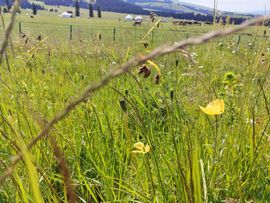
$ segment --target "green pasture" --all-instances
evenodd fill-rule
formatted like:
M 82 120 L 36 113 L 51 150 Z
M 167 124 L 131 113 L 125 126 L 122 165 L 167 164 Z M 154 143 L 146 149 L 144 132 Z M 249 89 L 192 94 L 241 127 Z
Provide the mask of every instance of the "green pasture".
M 78 202 L 213 202 L 270 202 L 270 132 L 269 128 L 270 118 L 269 104 L 270 94 L 269 66 L 270 62 L 270 47 L 267 27 L 251 27 L 246 31 L 199 46 L 188 48 L 192 62 L 181 52 L 177 52 L 157 58 L 153 60 L 161 70 L 160 83 L 155 85 L 154 78 L 157 71 L 151 64 L 147 64 L 152 73 L 147 79 L 138 74 L 138 66 L 128 73 L 114 80 L 107 86 L 97 91 L 52 129 L 50 135 L 55 138 L 67 162 Z M 9 168 L 13 155 L 21 151 L 60 110 L 82 92 L 86 87 L 138 54 L 145 55 L 158 46 L 172 43 L 216 29 L 223 29 L 222 25 L 206 26 L 174 26 L 171 22 L 163 23 L 142 40 L 146 34 L 154 25 L 146 20 L 141 27 L 134 27 L 131 22 L 118 21 L 127 14 L 103 13 L 103 18 L 88 19 L 86 9 L 81 19 L 64 19 L 57 16 L 67 8 L 62 8 L 59 13 L 39 12 L 40 16 L 30 17 L 31 11 L 23 10 L 22 14 L 18 16 L 12 36 L 12 43 L 1 65 L 0 78 L 0 176 Z M 0 185 L 0 202 L 69 202 L 61 167 L 53 153 L 53 148 L 48 138 L 44 138 L 30 151 L 26 153 L 24 160 L 17 165 L 11 176 Z M 215 99 L 222 99 L 225 103 L 225 110 L 223 114 L 215 116 L 206 115 L 199 107 L 204 106 Z M 150 146 L 150 151 L 146 153 L 134 153 L 134 144 L 139 142 Z M 73 29 L 73 37 L 70 41 L 70 24 Z M 25 35 L 19 33 L 19 22 Z M 5 14 L 4 19 L 7 25 L 9 15 Z M 3 28 L 1 24 L 0 31 L 3 37 Z
M 88 18 L 88 11 L 84 9 L 80 9 L 82 14 L 80 18 L 73 18 L 69 19 L 58 17 L 62 12 L 70 10 L 73 11 L 73 8 L 65 7 L 45 7 L 49 9 L 53 8 L 58 10 L 58 12 L 38 11 L 38 15 L 31 18 L 32 14 L 32 9 L 22 10 L 21 14 L 17 16 L 17 21 L 15 25 L 13 37 L 16 39 L 20 31 L 29 35 L 34 38 L 40 35 L 40 34 L 47 38 L 48 36 L 48 41 L 58 41 L 69 43 L 71 25 L 72 27 L 72 39 L 79 40 L 85 40 L 89 41 L 96 40 L 98 35 L 101 34 L 103 41 L 108 42 L 114 40 L 122 43 L 123 46 L 129 45 L 131 41 L 134 42 L 140 41 L 153 25 L 150 21 L 148 16 L 143 16 L 144 20 L 142 26 L 133 26 L 133 22 L 125 22 L 124 17 L 128 14 L 124 14 L 105 12 L 102 13 L 102 19 L 96 18 Z M 197 36 L 210 31 L 216 28 L 223 28 L 219 25 L 214 26 L 216 27 L 206 25 L 202 26 L 181 26 L 173 25 L 172 22 L 176 19 L 164 18 L 168 21 L 159 23 L 159 28 L 154 29 L 150 36 L 148 38 L 152 43 L 156 42 L 159 44 L 170 42 L 171 43 L 185 38 Z M 264 35 L 264 29 L 251 28 L 241 34 L 242 41 L 252 41 L 254 35 Z M 9 14 L 5 14 L 3 15 L 6 25 L 9 18 Z M 3 37 L 3 27 L 1 24 L 0 29 L 0 33 Z M 270 36 L 269 32 L 267 27 L 267 36 Z

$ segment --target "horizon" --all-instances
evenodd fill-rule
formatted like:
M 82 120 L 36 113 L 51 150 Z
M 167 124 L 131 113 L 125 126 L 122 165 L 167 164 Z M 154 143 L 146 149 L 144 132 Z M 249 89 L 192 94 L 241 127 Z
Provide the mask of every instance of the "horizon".
M 238 1 L 232 0 L 217 0 L 218 4 L 217 5 L 218 10 L 235 12 L 239 12 L 244 13 L 260 11 L 264 11 L 266 7 L 266 10 L 270 10 L 270 1 L 262 0 L 255 0 L 257 1 L 251 0 L 236 0 Z M 180 1 L 188 3 L 194 4 L 211 8 L 213 8 L 214 2 L 214 0 L 178 0 Z

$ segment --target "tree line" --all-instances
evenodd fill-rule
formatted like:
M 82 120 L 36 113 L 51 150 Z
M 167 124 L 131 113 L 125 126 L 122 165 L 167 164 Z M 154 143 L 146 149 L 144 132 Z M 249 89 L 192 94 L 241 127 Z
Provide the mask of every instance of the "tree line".
M 176 19 L 182 19 L 199 21 L 204 22 L 213 22 L 214 20 L 214 16 L 208 14 L 208 15 L 189 13 L 173 13 L 156 12 L 159 16 L 170 17 L 172 17 Z M 242 23 L 247 20 L 247 18 L 241 17 L 229 17 L 229 18 L 226 16 L 217 16 L 216 18 L 216 22 L 221 22 L 226 23 L 233 24 L 237 25 Z M 230 22 L 227 22 L 228 21 Z

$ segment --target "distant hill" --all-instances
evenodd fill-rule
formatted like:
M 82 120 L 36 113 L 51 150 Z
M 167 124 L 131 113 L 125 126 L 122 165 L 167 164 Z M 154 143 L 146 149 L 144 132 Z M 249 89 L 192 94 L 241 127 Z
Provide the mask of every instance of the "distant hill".
M 206 7 L 188 3 L 177 0 L 123 0 L 128 3 L 142 7 L 144 10 L 153 11 L 159 15 L 161 16 L 177 18 L 178 19 L 182 19 L 202 21 L 213 22 L 214 18 L 213 17 L 213 9 L 211 8 Z M 226 16 L 230 16 L 230 23 L 239 24 L 246 20 L 246 18 L 254 17 L 251 15 L 241 14 L 237 13 L 222 11 L 218 11 L 218 16 L 216 19 L 217 21 L 221 19 L 222 17 L 224 23 L 226 20 Z
M 8 3 L 8 5 L 11 6 L 13 1 L 11 0 L 0 0 L 0 6 L 7 6 L 7 1 Z M 21 0 L 21 6 L 24 7 L 29 7 L 32 5 L 26 0 Z
M 269 15 L 270 15 L 270 10 L 265 10 L 267 11 L 263 10 L 256 10 L 258 11 L 254 11 L 248 12 L 255 15 L 266 15 L 264 14 Z
M 208 15 L 213 13 L 213 9 L 205 7 L 187 3 L 176 0 L 125 0 L 126 2 L 131 3 L 135 5 L 141 6 L 142 8 L 155 11 L 164 12 L 184 13 L 188 13 L 201 14 Z
M 20 4 L 22 8 L 32 8 L 32 4 L 27 0 L 21 0 L 21 3 Z M 7 1 L 8 3 L 8 5 L 11 6 L 13 1 L 14 0 L 0 0 L 0 6 L 5 7 L 7 6 Z M 38 10 L 39 9 L 43 9 L 41 6 L 37 5 Z
M 96 10 L 98 5 L 103 11 L 108 11 L 122 13 L 126 13 L 144 15 L 148 15 L 152 10 L 160 16 L 168 17 L 172 17 L 178 19 L 196 20 L 199 21 L 213 22 L 213 9 L 202 6 L 191 4 L 176 0 L 96 0 L 96 4 L 93 6 Z M 247 17 L 253 17 L 249 15 L 238 14 L 230 12 L 218 11 L 220 17 L 215 20 L 223 19 L 223 23 L 226 18 L 226 16 L 230 16 L 230 23 L 239 24 L 246 20 Z M 74 7 L 74 0 L 35 0 L 42 2 L 46 5 L 59 6 L 67 6 Z M 36 2 L 32 0 L 21 0 L 21 6 L 24 8 L 32 8 L 32 4 L 29 2 Z M 88 8 L 90 4 L 85 1 L 87 0 L 80 0 L 80 4 L 81 8 Z M 0 5 L 6 5 L 6 0 L 0 0 Z M 13 0 L 8 0 L 10 2 L 10 6 Z M 44 8 L 39 6 L 38 10 Z
M 177 14 L 184 13 L 190 13 L 206 15 L 212 15 L 213 13 L 213 8 L 209 8 L 207 7 L 194 4 L 192 4 L 177 0 L 124 0 L 127 2 L 141 7 L 145 9 L 146 10 L 150 10 L 158 12 L 168 12 Z M 232 17 L 238 16 L 245 17 L 245 16 L 249 17 L 249 15 L 241 14 L 232 12 L 222 11 L 218 11 L 219 16 L 220 15 L 227 16 L 234 16 Z
M 213 9 L 206 7 L 188 3 L 177 0 L 97 0 L 96 4 L 94 6 L 94 10 L 99 5 L 103 11 L 109 11 L 123 13 L 127 13 L 145 15 L 149 14 L 149 11 L 154 11 L 160 13 L 165 13 L 165 16 L 171 16 L 176 14 L 191 13 L 205 15 L 213 15 Z M 43 2 L 48 5 L 58 6 L 62 5 L 63 6 L 74 6 L 74 0 L 35 0 L 38 1 Z M 231 12 L 219 11 L 219 14 L 225 16 L 231 16 L 244 17 L 249 15 L 238 14 Z M 21 4 L 22 8 L 32 8 L 31 0 L 21 0 Z M 80 6 L 83 8 L 88 8 L 89 4 L 84 0 L 80 0 Z M 11 6 L 13 0 L 4 0 L 0 0 L 0 6 L 5 6 L 7 1 L 8 1 Z

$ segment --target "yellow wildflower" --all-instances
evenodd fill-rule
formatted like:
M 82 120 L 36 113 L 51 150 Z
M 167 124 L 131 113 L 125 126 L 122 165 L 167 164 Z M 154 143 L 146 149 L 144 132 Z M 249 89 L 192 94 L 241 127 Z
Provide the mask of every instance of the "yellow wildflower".
M 205 114 L 210 115 L 219 115 L 223 113 L 224 113 L 225 108 L 224 101 L 221 99 L 216 99 L 209 103 L 206 107 L 201 107 L 200 105 L 200 108 Z
M 132 153 L 138 153 L 145 154 L 149 152 L 150 151 L 150 147 L 147 143 L 147 145 L 143 145 L 145 144 L 141 142 L 138 142 L 134 144 L 134 148 L 136 148 L 136 150 L 133 150 Z

